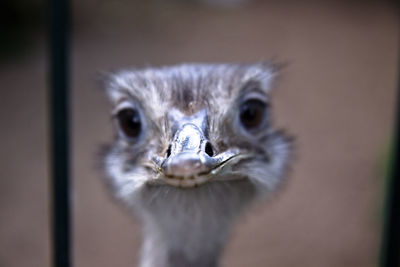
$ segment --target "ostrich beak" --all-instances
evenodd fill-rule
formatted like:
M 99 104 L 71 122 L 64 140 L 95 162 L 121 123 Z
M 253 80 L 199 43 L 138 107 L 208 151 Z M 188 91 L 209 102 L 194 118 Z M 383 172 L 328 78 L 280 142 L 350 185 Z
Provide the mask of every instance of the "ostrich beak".
M 180 187 L 192 187 L 203 184 L 211 179 L 224 164 L 234 158 L 239 154 L 237 149 L 226 151 L 217 155 L 213 155 L 212 147 L 206 138 L 201 128 L 192 123 L 186 123 L 177 131 L 171 143 L 169 155 L 164 159 L 154 159 L 162 174 L 162 179 L 168 184 Z

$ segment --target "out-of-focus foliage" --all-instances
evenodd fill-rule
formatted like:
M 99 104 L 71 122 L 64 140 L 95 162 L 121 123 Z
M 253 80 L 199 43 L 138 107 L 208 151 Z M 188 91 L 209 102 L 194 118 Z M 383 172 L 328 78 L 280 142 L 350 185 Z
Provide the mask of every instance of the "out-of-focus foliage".
M 44 16 L 45 12 L 45 3 L 41 0 L 2 0 L 0 3 L 0 61 L 9 60 L 13 59 L 17 56 L 25 54 L 33 44 L 35 38 L 35 34 L 37 34 L 43 29 L 45 20 Z

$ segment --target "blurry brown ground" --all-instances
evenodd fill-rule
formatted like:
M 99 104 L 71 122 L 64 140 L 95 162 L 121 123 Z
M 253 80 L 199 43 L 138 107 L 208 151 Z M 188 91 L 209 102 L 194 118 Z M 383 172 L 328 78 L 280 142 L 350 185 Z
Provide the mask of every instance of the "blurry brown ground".
M 296 136 L 297 158 L 286 187 L 268 203 L 261 203 L 237 223 L 223 258 L 223 266 L 375 266 L 379 249 L 382 197 L 383 171 L 385 152 L 389 146 L 395 99 L 397 51 L 399 26 L 395 6 L 389 3 L 334 1 L 305 2 L 301 1 L 255 1 L 241 8 L 220 8 L 188 3 L 184 1 L 107 1 L 74 1 L 75 18 L 72 51 L 72 139 L 74 187 L 73 195 L 74 217 L 74 262 L 76 267 L 136 266 L 140 241 L 140 226 L 111 201 L 101 181 L 95 158 L 99 145 L 111 141 L 112 133 L 107 102 L 95 83 L 96 72 L 131 66 L 164 65 L 185 62 L 246 62 L 272 58 L 289 63 L 274 94 L 274 122 Z M 47 161 L 46 54 L 44 39 L 40 39 L 29 55 L 0 65 L 0 120 L 1 124 L 0 141 L 0 267 L 49 266 L 49 209 Z

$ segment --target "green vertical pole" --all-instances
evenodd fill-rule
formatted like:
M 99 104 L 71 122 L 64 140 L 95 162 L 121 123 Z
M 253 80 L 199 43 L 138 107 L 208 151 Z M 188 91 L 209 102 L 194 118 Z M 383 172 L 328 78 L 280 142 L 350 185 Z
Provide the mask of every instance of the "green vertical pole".
M 394 144 L 391 152 L 391 156 L 386 189 L 385 214 L 382 238 L 382 242 L 380 256 L 380 267 L 400 267 L 400 192 L 400 136 L 400 71 L 399 69 L 397 98 L 396 117 L 394 131 Z

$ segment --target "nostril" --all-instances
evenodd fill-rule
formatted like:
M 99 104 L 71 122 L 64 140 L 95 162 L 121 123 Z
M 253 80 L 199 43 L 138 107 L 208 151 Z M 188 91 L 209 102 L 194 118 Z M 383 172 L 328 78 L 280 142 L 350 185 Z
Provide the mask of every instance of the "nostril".
M 171 154 L 171 145 L 170 144 L 167 150 L 166 153 L 167 159 Z
M 214 150 L 210 142 L 207 142 L 205 148 L 205 153 L 211 157 L 214 155 Z

